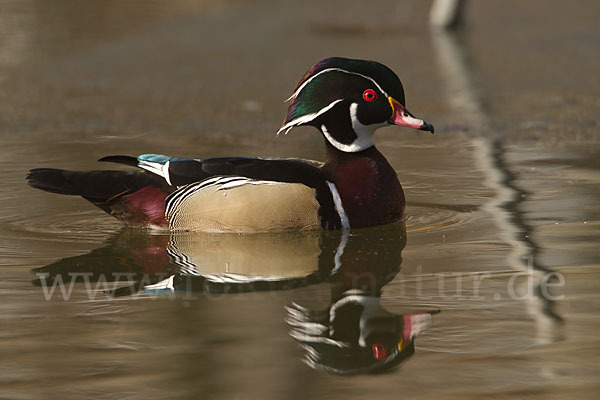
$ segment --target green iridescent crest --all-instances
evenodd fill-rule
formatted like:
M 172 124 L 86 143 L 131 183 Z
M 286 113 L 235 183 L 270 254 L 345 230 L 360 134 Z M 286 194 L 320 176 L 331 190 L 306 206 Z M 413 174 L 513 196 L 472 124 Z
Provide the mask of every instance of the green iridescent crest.
M 401 82 L 394 72 L 382 64 L 373 61 L 355 60 L 335 57 L 320 61 L 311 68 L 300 81 L 291 97 L 287 115 L 279 131 L 287 131 L 294 126 L 309 124 L 317 117 L 331 108 L 338 102 L 343 100 L 358 101 L 364 90 L 368 88 L 374 88 L 386 96 L 391 96 L 400 102 L 404 104 L 404 95 Z

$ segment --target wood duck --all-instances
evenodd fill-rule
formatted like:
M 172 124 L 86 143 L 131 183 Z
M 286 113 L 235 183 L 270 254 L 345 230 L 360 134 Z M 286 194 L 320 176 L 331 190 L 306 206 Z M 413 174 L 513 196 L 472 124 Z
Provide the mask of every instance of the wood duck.
M 325 59 L 313 65 L 300 81 L 289 99 L 288 113 L 278 133 L 287 133 L 292 127 L 307 125 L 316 127 L 325 139 L 326 159 L 324 163 L 300 159 L 246 158 L 241 157 L 188 159 L 149 154 L 138 156 L 107 156 L 98 161 L 114 162 L 142 168 L 136 171 L 71 171 L 44 168 L 31 170 L 27 176 L 29 185 L 49 192 L 81 196 L 115 217 L 130 225 L 167 227 L 174 230 L 217 232 L 247 232 L 357 228 L 391 223 L 403 219 L 405 198 L 395 171 L 375 146 L 373 136 L 376 129 L 389 124 L 433 132 L 433 126 L 415 117 L 406 110 L 403 87 L 397 75 L 389 68 L 377 62 L 334 57 Z
M 295 339 L 305 351 L 304 362 L 311 368 L 341 375 L 390 372 L 401 363 L 413 356 L 415 352 L 415 339 L 432 324 L 432 317 L 437 311 L 402 315 L 389 312 L 381 304 L 381 298 L 356 289 L 350 289 L 336 296 L 332 292 L 332 301 L 326 309 L 312 309 L 293 303 L 286 307 L 287 314 L 286 321 L 291 327 L 290 335 Z

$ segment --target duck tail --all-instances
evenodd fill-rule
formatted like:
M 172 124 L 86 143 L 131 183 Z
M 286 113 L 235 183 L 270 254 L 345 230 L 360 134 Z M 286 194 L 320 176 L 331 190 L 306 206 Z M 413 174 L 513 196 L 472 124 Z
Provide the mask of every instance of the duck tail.
M 107 200 L 126 190 L 134 191 L 148 185 L 157 186 L 163 186 L 162 179 L 155 179 L 150 175 L 142 171 L 73 171 L 58 169 L 44 168 L 30 170 L 26 177 L 27 182 L 32 187 L 53 193 L 69 195 L 78 195 L 90 200 L 103 201 Z
M 82 191 L 80 187 L 76 182 L 81 179 L 76 179 L 73 172 L 59 169 L 43 168 L 30 170 L 26 177 L 27 182 L 31 187 L 53 193 L 69 195 L 80 195 Z
M 167 195 L 175 189 L 167 184 L 162 177 L 142 171 L 71 171 L 59 169 L 40 168 L 30 170 L 26 177 L 28 184 L 34 188 L 43 190 L 47 192 L 68 195 L 78 195 L 89 201 L 106 212 L 127 223 L 136 225 L 153 224 L 160 225 L 164 223 L 164 201 Z

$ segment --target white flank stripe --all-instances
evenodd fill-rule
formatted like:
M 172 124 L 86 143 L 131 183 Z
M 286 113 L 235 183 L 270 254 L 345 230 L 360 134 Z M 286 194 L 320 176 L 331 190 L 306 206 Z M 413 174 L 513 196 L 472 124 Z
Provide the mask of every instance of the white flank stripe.
M 331 181 L 326 181 L 329 188 L 331 192 L 334 202 L 336 210 L 338 213 L 343 229 L 349 229 L 350 227 L 349 221 L 347 216 L 344 210 L 340 196 L 334 183 L 330 182 Z

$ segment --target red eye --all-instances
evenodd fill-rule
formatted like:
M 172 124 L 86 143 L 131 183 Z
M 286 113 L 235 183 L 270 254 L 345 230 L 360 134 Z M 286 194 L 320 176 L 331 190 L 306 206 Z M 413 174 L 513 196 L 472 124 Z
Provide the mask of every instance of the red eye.
M 372 89 L 368 89 L 363 92 L 363 99 L 368 102 L 372 102 L 376 100 L 377 98 L 378 97 L 376 92 Z

